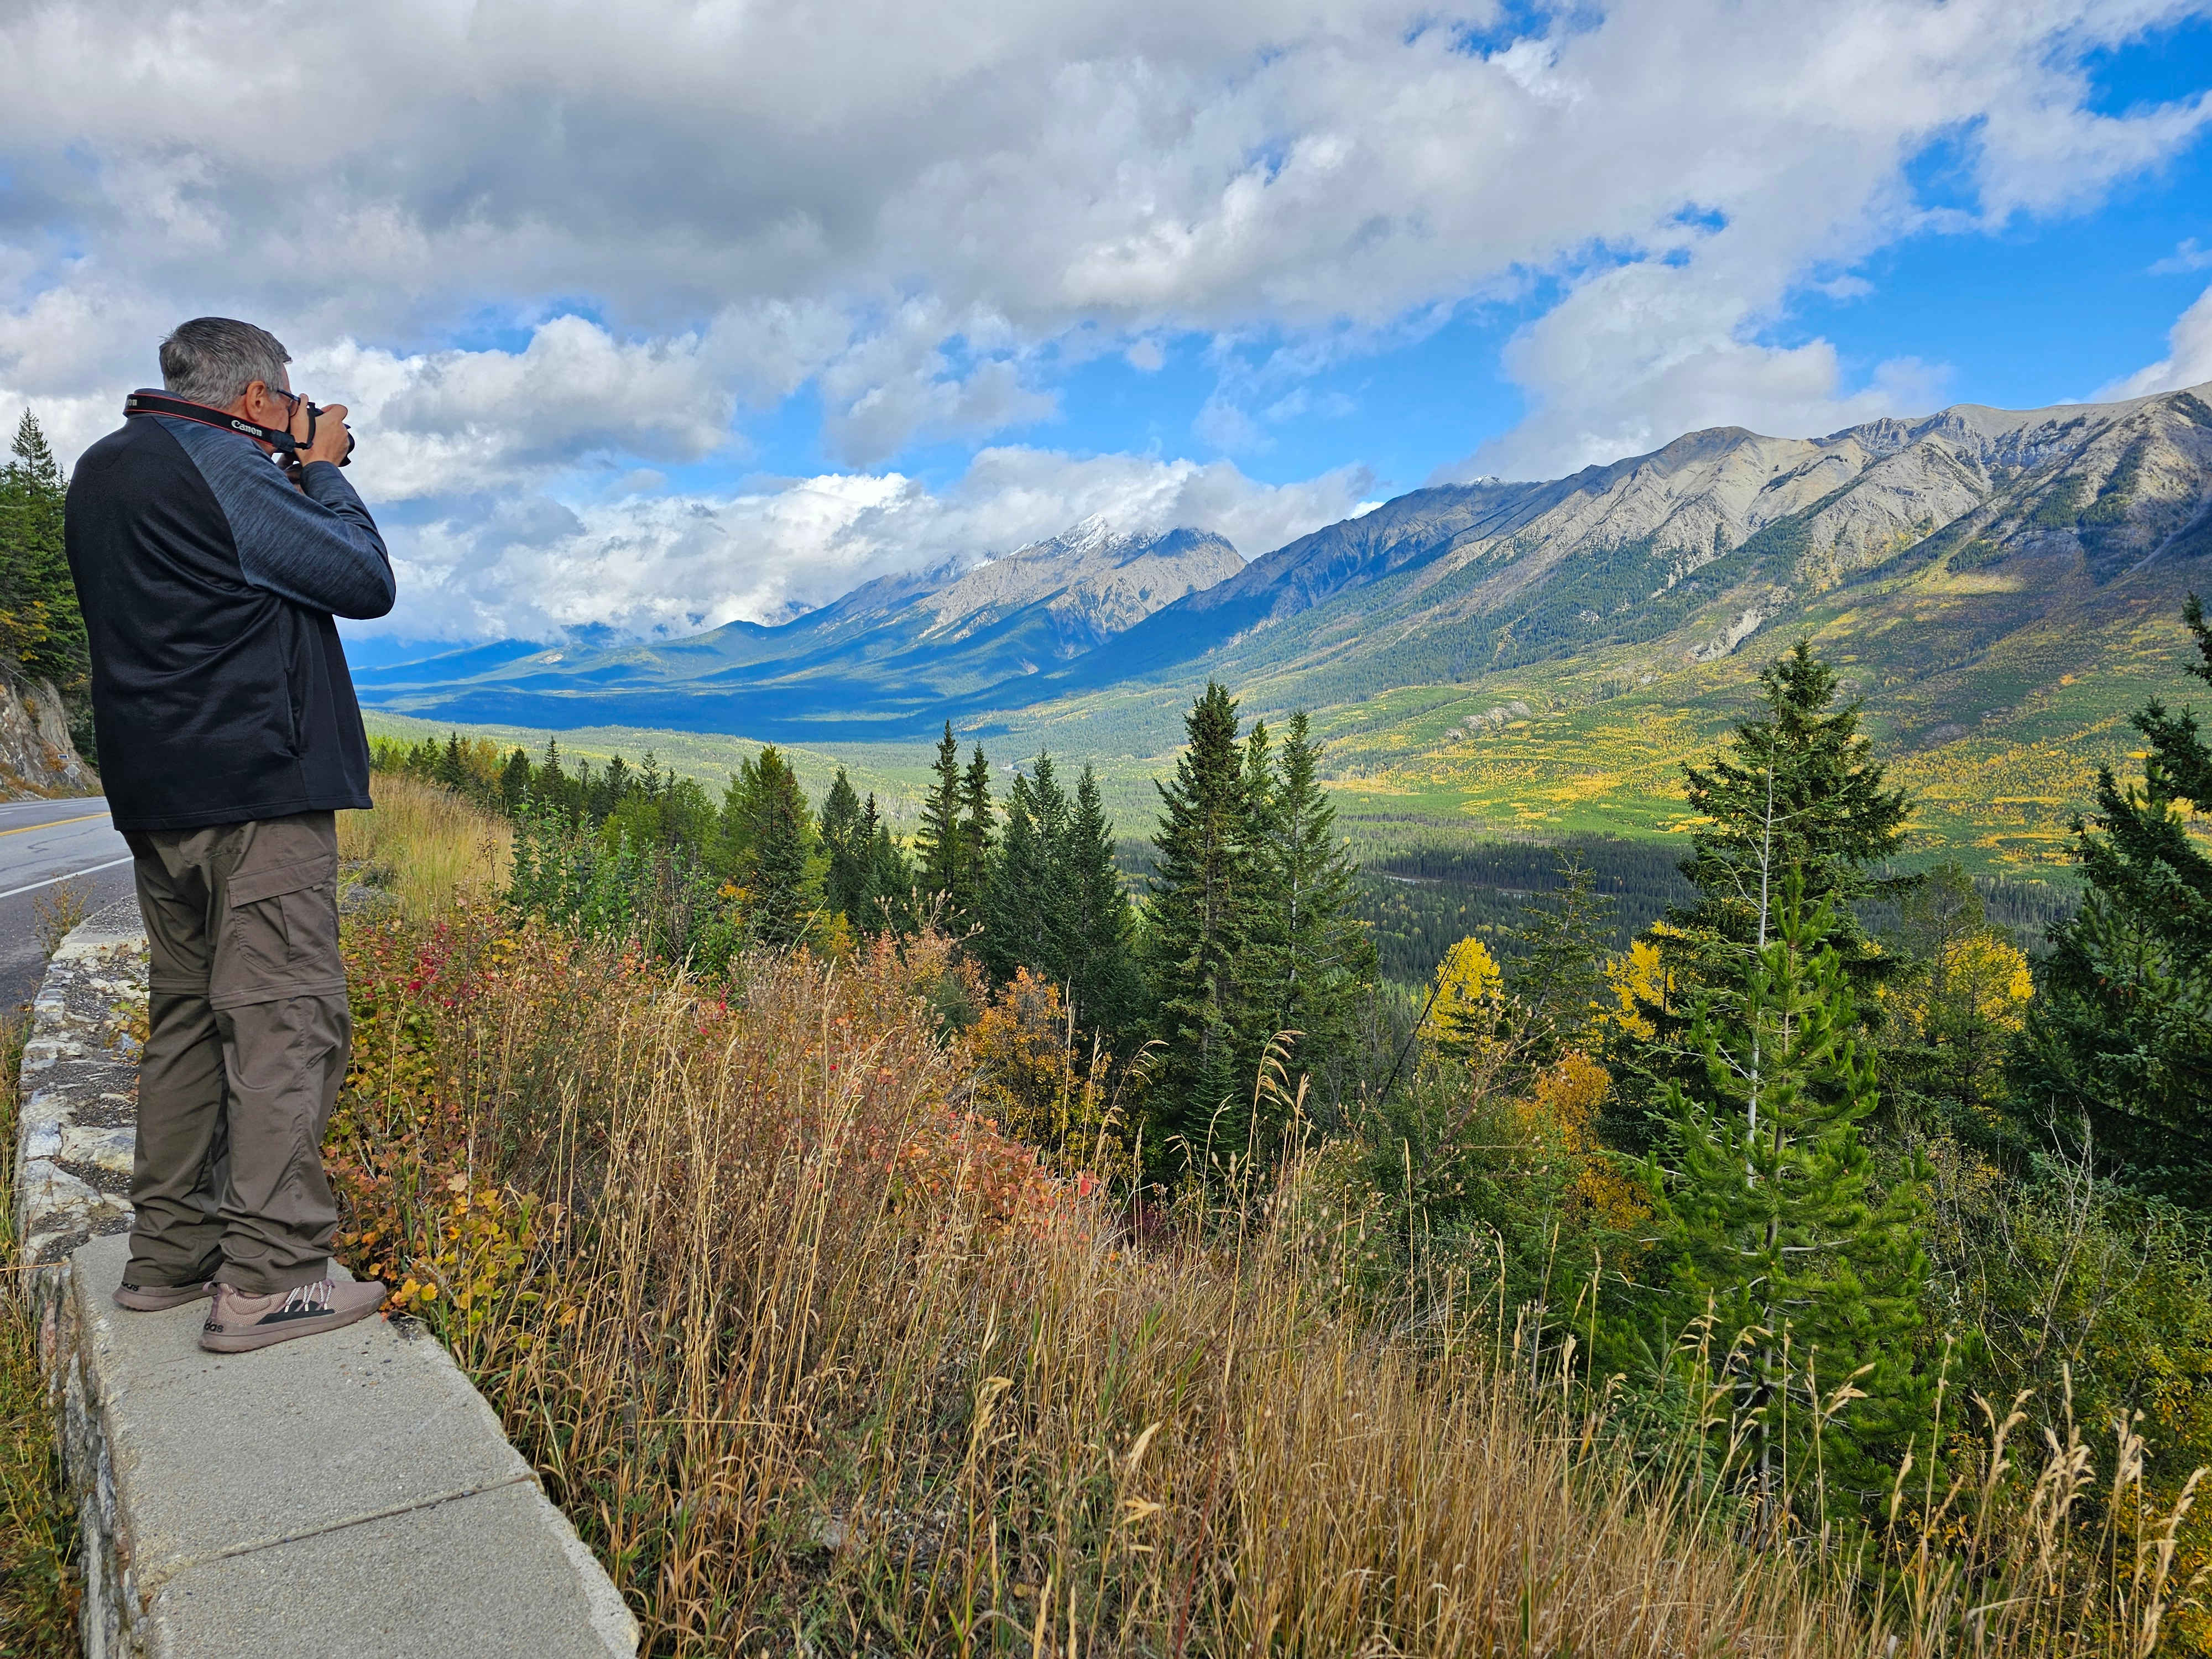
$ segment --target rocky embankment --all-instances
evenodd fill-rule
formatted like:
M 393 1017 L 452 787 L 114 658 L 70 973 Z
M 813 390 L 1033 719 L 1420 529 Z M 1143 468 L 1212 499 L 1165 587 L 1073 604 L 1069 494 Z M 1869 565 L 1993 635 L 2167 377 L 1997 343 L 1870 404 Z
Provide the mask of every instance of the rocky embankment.
M 77 753 L 69 734 L 63 701 L 50 682 L 24 683 L 0 672 L 0 799 L 97 794 L 100 787 L 97 775 Z

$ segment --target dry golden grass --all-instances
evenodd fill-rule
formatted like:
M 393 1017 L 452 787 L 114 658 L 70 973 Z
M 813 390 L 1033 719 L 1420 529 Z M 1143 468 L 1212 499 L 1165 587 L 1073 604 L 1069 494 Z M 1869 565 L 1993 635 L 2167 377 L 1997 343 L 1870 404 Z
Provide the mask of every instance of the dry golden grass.
M 641 1614 L 656 1653 L 1372 1654 L 2145 1655 L 2169 1606 L 2158 1516 L 2142 1515 L 2125 1467 L 2107 1484 L 2078 1441 L 2055 1444 L 2040 1479 L 1905 1492 L 1886 1590 L 1855 1577 L 1862 1547 L 1744 1548 L 1725 1478 L 1692 1473 L 1704 1434 L 1632 1457 L 1614 1410 L 1456 1299 L 1410 1293 L 1382 1324 L 1341 1286 L 1355 1241 L 1301 1163 L 1267 1201 L 1165 1222 L 1143 1240 L 967 1114 L 977 1081 L 933 1030 L 925 996 L 950 967 L 941 939 L 864 953 L 843 966 L 761 956 L 726 1000 L 629 958 L 531 928 L 514 935 L 480 909 L 422 933 L 387 926 L 356 940 L 359 1054 L 332 1152 L 353 1209 L 349 1260 L 403 1277 Z
M 1364 1218 L 1334 1209 L 1325 1156 L 1293 1158 L 1272 1192 L 1134 1223 L 982 1121 L 994 1100 L 970 1043 L 942 1041 L 931 1011 L 963 969 L 942 937 L 865 949 L 841 964 L 763 953 L 708 988 L 621 951 L 506 918 L 483 898 L 501 851 L 484 819 L 432 787 L 381 779 L 378 811 L 348 822 L 348 854 L 386 864 L 407 913 L 349 925 L 356 1056 L 327 1151 L 349 1213 L 339 1247 L 351 1266 L 382 1273 L 456 1351 L 642 1619 L 653 1654 L 776 1653 L 1471 1655 L 2075 1656 L 2136 1659 L 2172 1648 L 2175 1521 L 2146 1503 L 2140 1442 L 2104 1462 L 2064 1425 L 2016 1469 L 2004 1451 L 2033 1438 L 2024 1418 L 1949 1412 L 1943 1486 L 1907 1468 L 1884 1537 L 1793 1538 L 1765 1548 L 1713 1445 L 1728 1438 L 1727 1395 L 1683 1402 L 1673 1438 L 1628 1425 L 1618 1393 L 1578 1382 L 1570 1347 L 1523 1345 L 1509 1311 L 1416 1276 L 1388 1310 L 1355 1291 Z
M 374 809 L 337 814 L 340 860 L 355 869 L 349 878 L 387 888 L 409 918 L 422 921 L 442 914 L 461 898 L 483 900 L 496 893 L 507 878 L 512 833 L 506 821 L 481 811 L 447 789 L 400 775 L 378 772 L 373 780 Z

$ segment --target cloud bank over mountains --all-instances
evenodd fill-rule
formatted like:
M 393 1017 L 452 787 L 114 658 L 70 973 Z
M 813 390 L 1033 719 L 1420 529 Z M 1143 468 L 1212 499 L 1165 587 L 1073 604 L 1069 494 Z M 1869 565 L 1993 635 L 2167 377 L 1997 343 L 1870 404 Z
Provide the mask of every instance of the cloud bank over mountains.
M 2088 209 L 2120 182 L 2159 167 L 2212 122 L 2202 91 L 2112 113 L 2092 96 L 2098 54 L 2201 15 L 2206 0 L 1623 0 L 1599 9 L 1470 5 L 1440 11 L 1400 0 L 963 0 L 929 7 L 641 0 L 619 8 L 521 0 L 386 0 L 288 14 L 226 0 L 56 0 L 0 16 L 0 419 L 33 404 L 69 453 L 111 425 L 122 392 L 151 376 L 152 343 L 182 317 L 224 311 L 274 327 L 300 357 L 297 379 L 355 402 L 371 500 L 391 503 L 410 633 L 527 632 L 584 618 L 647 630 L 788 614 L 866 576 L 953 553 L 1006 549 L 1097 513 L 1153 527 L 1161 512 L 1229 534 L 1249 556 L 1344 514 L 1369 482 L 1355 471 L 1291 484 L 1259 483 L 1225 460 L 1048 448 L 1066 382 L 1116 354 L 1148 374 L 1179 356 L 1211 364 L 1218 384 L 1194 436 L 1201 459 L 1303 411 L 1318 368 L 1423 337 L 1468 306 L 1518 307 L 1530 319 L 1505 349 L 1526 416 L 1440 475 L 1547 476 L 1728 422 L 1786 434 L 1943 400 L 1941 365 L 1895 360 L 1856 374 L 1820 339 L 1778 328 L 1808 288 L 1836 292 L 1875 252 L 1924 233 L 1985 229 Z M 838 471 L 801 480 L 748 477 L 764 425 L 800 405 Z M 2173 358 L 2138 375 L 2200 378 L 2211 300 L 2175 325 Z M 933 488 L 902 459 L 933 445 L 969 456 Z M 1915 165 L 1940 150 L 1948 173 L 1939 196 Z

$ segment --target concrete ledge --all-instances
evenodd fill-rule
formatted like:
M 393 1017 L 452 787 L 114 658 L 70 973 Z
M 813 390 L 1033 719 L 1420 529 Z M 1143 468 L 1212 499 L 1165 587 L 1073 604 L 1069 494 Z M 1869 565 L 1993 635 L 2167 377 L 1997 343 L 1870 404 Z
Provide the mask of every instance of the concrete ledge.
M 639 1631 L 619 1595 L 443 1347 L 410 1322 L 373 1318 L 343 1331 L 240 1355 L 210 1355 L 196 1344 L 205 1302 L 158 1314 L 127 1313 L 111 1301 L 127 1260 L 128 1206 L 70 1172 L 74 1160 L 46 1156 L 45 1173 L 24 1160 L 15 1208 L 51 1267 L 32 1276 L 68 1477 L 78 1500 L 85 1578 L 82 1626 L 87 1659 L 176 1656 L 180 1659 L 517 1655 L 534 1659 L 600 1659 L 635 1655 Z M 80 1111 L 130 1108 L 120 1129 L 125 1182 L 136 1079 L 131 1057 L 100 1035 L 114 1027 L 102 998 L 130 996 L 128 945 L 111 921 L 73 933 L 38 1001 L 46 1048 L 24 1063 L 44 1108 L 24 1134 L 66 1151 Z M 56 1176 L 94 1194 L 89 1203 Z
M 131 1218 L 126 1198 L 131 1169 L 137 1101 L 137 1051 L 129 1021 L 145 1005 L 148 948 L 134 898 L 107 907 L 70 933 L 51 962 L 33 1007 L 22 1062 L 14 1217 L 26 1260 L 54 1262 L 94 1235 L 128 1230 Z
M 91 1659 L 116 1656 L 531 1656 L 532 1659 L 597 1659 L 635 1654 L 637 1628 L 619 1595 L 504 1436 L 493 1413 L 434 1339 L 380 1320 L 245 1355 L 209 1355 L 196 1346 L 204 1303 L 153 1315 L 124 1312 L 110 1301 L 128 1256 L 126 1238 L 96 1238 L 44 1280 L 51 1304 L 66 1468 L 77 1494 L 84 1534 L 86 1651 Z

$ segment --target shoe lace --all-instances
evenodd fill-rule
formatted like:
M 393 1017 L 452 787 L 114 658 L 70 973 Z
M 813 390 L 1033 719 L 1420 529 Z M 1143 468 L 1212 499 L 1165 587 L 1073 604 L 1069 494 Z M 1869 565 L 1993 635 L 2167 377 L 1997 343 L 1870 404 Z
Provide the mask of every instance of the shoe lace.
M 319 1307 L 327 1310 L 331 1304 L 332 1281 L 327 1279 L 296 1287 L 289 1292 L 279 1312 L 290 1312 L 296 1307 L 306 1311 L 312 1311 Z

